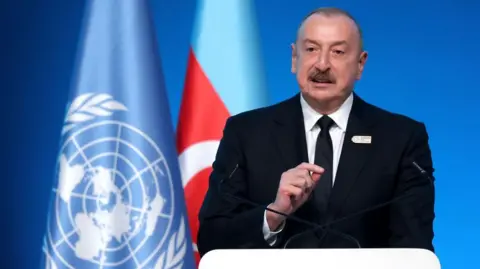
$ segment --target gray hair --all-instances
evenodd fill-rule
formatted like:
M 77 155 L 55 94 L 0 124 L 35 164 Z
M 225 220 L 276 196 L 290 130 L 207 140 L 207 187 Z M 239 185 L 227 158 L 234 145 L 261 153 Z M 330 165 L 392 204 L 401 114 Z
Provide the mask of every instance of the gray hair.
M 325 7 L 321 8 L 318 8 L 314 10 L 305 16 L 301 22 L 300 26 L 297 31 L 297 40 L 303 27 L 305 21 L 311 16 L 316 14 L 319 15 L 323 15 L 327 17 L 332 16 L 344 16 L 352 20 L 356 27 L 359 35 L 360 43 L 360 50 L 363 51 L 364 49 L 363 40 L 363 36 L 361 28 L 358 23 L 352 15 L 346 11 L 339 8 L 331 7 Z

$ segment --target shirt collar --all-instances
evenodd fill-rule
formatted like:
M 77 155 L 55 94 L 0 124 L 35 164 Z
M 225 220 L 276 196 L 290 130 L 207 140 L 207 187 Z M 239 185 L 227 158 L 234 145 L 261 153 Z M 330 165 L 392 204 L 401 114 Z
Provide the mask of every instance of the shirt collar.
M 344 132 L 346 131 L 349 115 L 352 107 L 353 101 L 353 93 L 351 93 L 338 110 L 329 115 L 338 127 Z M 317 122 L 323 115 L 313 109 L 305 100 L 302 94 L 300 94 L 300 100 L 304 119 L 304 123 L 306 131 L 310 131 L 315 126 Z

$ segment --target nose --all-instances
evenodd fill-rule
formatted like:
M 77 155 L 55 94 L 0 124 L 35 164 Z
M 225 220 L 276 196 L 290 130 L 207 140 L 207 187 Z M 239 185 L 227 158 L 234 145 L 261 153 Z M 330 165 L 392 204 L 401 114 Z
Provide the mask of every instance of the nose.
M 316 62 L 315 63 L 315 67 L 321 71 L 323 72 L 327 71 L 330 67 L 330 61 L 328 53 L 321 53 L 318 57 Z

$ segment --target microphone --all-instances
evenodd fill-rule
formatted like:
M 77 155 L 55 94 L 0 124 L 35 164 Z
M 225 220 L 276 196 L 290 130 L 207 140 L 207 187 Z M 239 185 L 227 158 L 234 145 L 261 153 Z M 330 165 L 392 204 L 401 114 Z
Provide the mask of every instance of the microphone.
M 288 219 L 307 225 L 313 228 L 313 230 L 325 230 L 324 227 L 316 223 L 299 218 L 293 215 L 288 215 L 273 209 L 267 208 L 269 207 L 254 202 L 248 199 L 238 196 L 232 194 L 228 192 L 224 192 L 222 189 L 223 184 L 227 179 L 230 180 L 238 169 L 240 165 L 237 163 L 235 167 L 228 177 L 223 177 L 220 181 L 218 188 L 219 193 L 230 196 L 232 198 L 236 199 L 253 206 L 258 207 L 263 207 L 263 209 L 283 216 Z M 329 229 L 329 231 L 355 243 L 360 249 L 361 247 L 359 241 L 353 237 L 349 235 L 335 230 Z M 288 243 L 291 239 L 297 235 L 295 235 L 286 242 Z M 311 231 L 310 229 L 306 231 Z
M 363 214 L 383 207 L 391 204 L 412 195 L 412 193 L 404 193 L 404 194 L 394 198 L 386 202 L 375 205 L 346 216 L 328 223 L 324 225 L 316 225 L 319 226 L 312 231 L 308 230 L 294 235 L 285 243 L 284 248 L 286 248 L 288 244 L 294 239 L 308 232 L 313 232 L 317 229 L 324 229 L 331 225 L 344 221 Z M 434 181 L 424 169 L 414 161 L 412 161 L 412 165 L 427 179 L 428 179 L 431 186 L 433 186 L 433 181 Z M 327 234 L 323 234 L 321 241 L 325 236 Z M 329 230 L 332 231 L 334 230 Z
M 414 161 L 412 163 L 422 175 L 424 175 L 429 181 L 431 185 L 433 185 L 433 181 L 434 181 L 430 175 L 419 165 Z

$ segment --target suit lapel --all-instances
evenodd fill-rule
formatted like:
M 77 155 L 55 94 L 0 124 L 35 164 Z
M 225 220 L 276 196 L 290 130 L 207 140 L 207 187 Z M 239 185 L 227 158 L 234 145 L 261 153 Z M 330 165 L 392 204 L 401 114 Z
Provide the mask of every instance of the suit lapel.
M 285 171 L 297 166 L 302 162 L 308 162 L 308 158 L 304 124 L 300 101 L 300 95 L 298 94 L 278 106 L 275 114 L 274 121 L 271 132 L 272 138 L 276 145 L 281 158 L 283 161 L 285 167 Z
M 355 182 L 358 178 L 360 173 L 373 150 L 374 137 L 372 137 L 371 143 L 356 143 L 352 141 L 352 138 L 356 136 L 372 136 L 372 126 L 374 122 L 373 115 L 365 115 L 368 105 L 355 94 L 354 100 L 349 118 L 341 154 L 334 185 L 330 198 L 329 205 L 329 214 L 331 218 L 336 216 L 339 213 Z
M 297 166 L 303 162 L 308 162 L 308 155 L 305 131 L 303 114 L 300 102 L 300 94 L 297 94 L 296 96 L 279 105 L 275 115 L 273 124 L 271 130 L 272 140 L 276 145 L 276 147 L 279 158 L 283 165 L 282 172 L 286 171 Z M 304 218 L 308 218 L 316 213 L 313 199 L 309 199 L 304 205 L 297 210 L 294 214 L 299 217 Z M 279 176 L 277 180 L 281 180 Z

